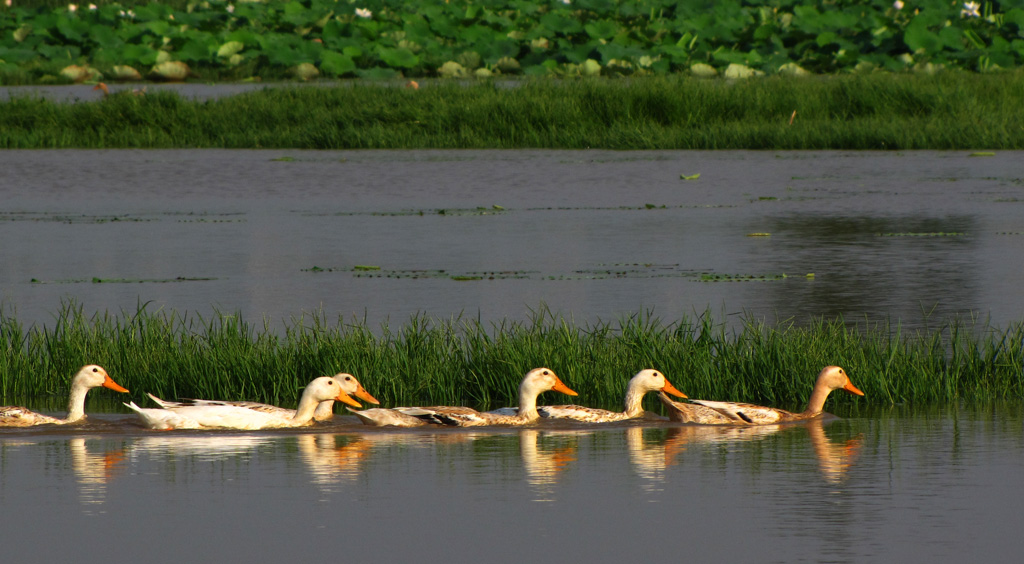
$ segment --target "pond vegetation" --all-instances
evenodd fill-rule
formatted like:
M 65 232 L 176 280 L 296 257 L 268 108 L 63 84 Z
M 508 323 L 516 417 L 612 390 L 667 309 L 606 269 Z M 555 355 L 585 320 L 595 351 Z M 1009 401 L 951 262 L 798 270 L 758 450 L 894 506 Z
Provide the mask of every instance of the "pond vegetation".
M 483 0 L 465 3 L 436 0 L 315 0 L 267 1 L 179 0 L 97 0 L 91 3 L 71 3 L 61 0 L 10 0 L 0 5 L 0 84 L 100 80 L 182 80 L 197 77 L 207 80 L 314 79 L 318 77 L 357 77 L 366 79 L 439 77 L 465 79 L 515 75 L 542 76 L 632 76 L 683 72 L 702 77 L 748 78 L 766 74 L 801 76 L 809 73 L 935 71 L 946 68 L 988 72 L 1018 67 L 1024 59 L 1024 6 L 1018 1 L 989 2 L 860 0 L 849 2 L 807 3 L 799 0 L 702 2 L 667 0 Z
M 952 72 L 935 75 L 850 75 L 791 79 L 772 77 L 750 81 L 706 81 L 678 75 L 626 79 L 524 80 L 508 84 L 439 82 L 415 90 L 382 84 L 357 82 L 330 87 L 276 87 L 208 101 L 188 99 L 173 92 L 152 92 L 146 96 L 117 95 L 91 102 L 62 103 L 31 96 L 18 96 L 0 104 L 0 148 L 243 148 L 352 149 L 471 148 L 648 149 L 991 149 L 1024 149 L 1024 116 L 1018 111 L 1024 86 L 1024 71 L 1000 75 Z M 799 114 L 789 123 L 795 108 Z
M 709 314 L 667 322 L 645 314 L 582 326 L 540 307 L 529 322 L 504 322 L 488 325 L 466 318 L 434 319 L 416 315 L 402 325 L 371 327 L 357 321 L 330 321 L 321 312 L 294 318 L 282 332 L 254 325 L 237 316 L 220 312 L 209 317 L 148 309 L 86 316 L 78 305 L 65 304 L 51 324 L 26 328 L 11 314 L 0 316 L 0 399 L 65 396 L 68 376 L 85 363 L 100 363 L 138 398 L 147 392 L 169 398 L 188 397 L 248 399 L 288 405 L 312 377 L 344 371 L 355 374 L 384 405 L 450 404 L 489 408 L 514 404 L 520 379 L 531 367 L 548 366 L 580 394 L 579 404 L 612 407 L 620 405 L 628 379 L 643 367 L 661 369 L 679 390 L 695 398 L 746 401 L 785 407 L 804 405 L 818 371 L 829 363 L 843 366 L 866 396 L 855 401 L 877 406 L 1017 399 L 1024 391 L 1024 326 L 1017 324 L 1000 331 L 975 320 L 951 320 L 926 331 L 904 332 L 900 326 L 856 324 L 839 319 L 769 325 L 750 319 L 738 330 L 728 330 Z M 830 405 L 844 405 L 855 400 L 839 394 Z

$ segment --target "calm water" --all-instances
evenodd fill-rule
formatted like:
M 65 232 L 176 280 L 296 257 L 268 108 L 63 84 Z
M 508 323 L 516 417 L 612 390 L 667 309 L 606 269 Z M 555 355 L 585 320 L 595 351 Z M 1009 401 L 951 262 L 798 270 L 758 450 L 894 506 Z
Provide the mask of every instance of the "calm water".
M 746 314 L 769 319 L 843 315 L 850 320 L 892 320 L 917 329 L 954 315 L 975 316 L 1000 326 L 1024 320 L 1024 291 L 1019 283 L 1024 237 L 1024 153 L 971 158 L 968 153 L 485 151 L 320 152 L 314 151 L 0 151 L 0 308 L 28 324 L 49 324 L 63 300 L 74 299 L 88 312 L 133 312 L 138 304 L 205 315 L 217 308 L 279 327 L 306 313 L 401 325 L 414 314 L 526 320 L 542 304 L 581 323 L 652 312 L 668 322 L 710 310 L 726 322 Z M 108 561 L 112 556 L 156 562 L 299 559 L 456 561 L 717 560 L 772 562 L 1007 561 L 1021 552 L 1024 496 L 1017 479 L 1024 457 L 1021 405 L 988 409 L 862 412 L 822 425 L 721 430 L 659 423 L 592 428 L 544 424 L 529 430 L 381 432 L 344 421 L 310 431 L 251 434 L 147 432 L 126 415 L 96 414 L 86 427 L 0 431 L 0 517 L 5 562 Z
M 1024 152 L 1001 152 L 993 157 L 971 157 L 968 152 L 891 152 L 346 151 L 342 152 L 188 150 L 165 151 L 2 151 L 0 164 L 0 304 L 27 324 L 49 322 L 63 299 L 74 298 L 88 311 L 133 312 L 138 304 L 206 315 L 215 308 L 279 326 L 305 313 L 321 311 L 329 317 L 401 324 L 416 312 L 443 318 L 464 315 L 485 320 L 525 319 L 542 304 L 579 322 L 608 321 L 647 311 L 669 322 L 709 310 L 721 320 L 744 313 L 768 319 L 842 315 L 851 320 L 893 320 L 913 329 L 956 315 L 975 315 L 1001 326 L 1024 319 L 1024 291 L 1018 282 L 1024 236 Z M 682 180 L 680 176 L 700 173 L 699 180 Z
M 1024 455 L 1020 405 L 1007 408 L 904 413 L 888 412 L 815 424 L 741 429 L 726 429 L 653 423 L 594 428 L 547 425 L 522 430 L 377 432 L 345 422 L 307 433 L 220 434 L 144 432 L 119 416 L 101 417 L 93 426 L 74 430 L 0 433 L 0 527 L 4 532 L 4 560 L 106 562 L 114 554 L 152 562 L 278 560 L 301 556 L 342 560 L 495 561 L 608 561 L 907 562 L 1011 561 L 1024 547 L 1018 532 L 1024 524 L 1024 492 L 1017 479 Z

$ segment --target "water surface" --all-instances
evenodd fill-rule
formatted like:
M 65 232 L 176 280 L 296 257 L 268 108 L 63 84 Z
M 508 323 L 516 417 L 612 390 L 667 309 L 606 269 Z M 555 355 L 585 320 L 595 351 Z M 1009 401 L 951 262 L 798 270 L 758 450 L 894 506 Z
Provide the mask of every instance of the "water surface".
M 5 532 L 4 554 L 13 561 L 107 561 L 114 552 L 155 562 L 243 560 L 272 561 L 301 554 L 345 560 L 496 561 L 712 560 L 774 562 L 957 561 L 1009 561 L 1024 547 L 1016 532 L 1024 525 L 1024 491 L 1016 483 L 1024 452 L 1020 405 L 984 408 L 873 412 L 870 416 L 796 425 L 749 428 L 720 428 L 647 422 L 592 427 L 545 422 L 528 429 L 386 431 L 357 426 L 350 417 L 313 430 L 253 433 L 149 432 L 124 416 L 98 416 L 86 427 L 0 432 L 0 526 Z
M 0 152 L 0 238 L 0 304 L 27 323 L 48 323 L 63 300 L 76 299 L 87 312 L 132 312 L 139 305 L 205 314 L 217 309 L 279 326 L 305 313 L 321 311 L 329 318 L 401 324 L 417 313 L 444 318 L 463 315 L 488 321 L 526 319 L 544 305 L 581 323 L 652 312 L 668 322 L 710 310 L 721 320 L 750 315 L 770 320 L 842 315 L 850 320 L 893 321 L 918 329 L 955 315 L 974 316 L 1000 326 L 1020 320 L 1024 311 L 1018 268 L 1024 247 L 1024 183 L 1020 151 L 975 158 L 968 152 L 393 151 L 65 150 Z

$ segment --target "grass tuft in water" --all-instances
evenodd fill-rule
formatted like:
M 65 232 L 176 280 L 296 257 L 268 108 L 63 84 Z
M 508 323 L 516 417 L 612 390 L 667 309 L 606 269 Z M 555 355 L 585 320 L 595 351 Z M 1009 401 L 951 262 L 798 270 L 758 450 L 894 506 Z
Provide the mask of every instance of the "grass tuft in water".
M 790 408 L 803 408 L 818 370 L 829 363 L 844 366 L 867 397 L 858 399 L 839 393 L 829 403 L 830 409 L 859 405 L 926 404 L 1020 398 L 1024 391 L 1024 325 L 1015 324 L 1004 331 L 954 319 L 932 331 L 905 333 L 899 325 L 849 325 L 841 319 L 817 320 L 805 326 L 786 324 L 772 326 L 750 319 L 737 330 L 728 330 L 709 315 L 667 323 L 647 314 L 581 326 L 541 307 L 528 322 L 505 321 L 490 325 L 462 318 L 436 319 L 416 315 L 402 326 L 370 328 L 364 323 L 329 322 L 323 314 L 302 315 L 279 331 L 250 324 L 234 314 L 216 313 L 208 318 L 140 307 L 137 311 L 87 316 L 79 305 L 65 304 L 51 324 L 26 328 L 13 316 L 0 313 L 0 398 L 52 398 L 66 395 L 68 378 L 79 366 L 93 362 L 105 366 L 117 381 L 132 390 L 130 398 L 143 401 L 145 391 L 167 398 L 193 397 L 256 400 L 291 406 L 311 378 L 343 371 L 355 374 L 385 406 L 445 404 L 488 408 L 515 404 L 520 379 L 531 367 L 548 366 L 579 394 L 579 404 L 615 408 L 621 404 L 627 380 L 640 368 L 661 369 L 678 388 L 694 398 L 752 402 Z M 541 402 L 565 403 L 567 398 L 547 393 Z M 648 409 L 661 410 L 656 401 L 648 397 Z

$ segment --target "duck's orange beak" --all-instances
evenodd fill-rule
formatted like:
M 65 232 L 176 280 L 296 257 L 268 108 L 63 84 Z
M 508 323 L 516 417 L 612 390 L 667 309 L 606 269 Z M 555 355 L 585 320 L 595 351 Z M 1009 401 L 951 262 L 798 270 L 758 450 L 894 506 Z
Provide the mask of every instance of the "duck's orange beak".
M 354 394 L 359 398 L 369 403 L 380 405 L 380 402 L 365 390 L 361 384 L 360 384 Z
M 677 389 L 666 379 L 666 384 L 660 391 L 664 392 L 683 398 L 689 398 L 686 395 Z
M 336 401 L 340 401 L 344 403 L 357 408 L 362 408 L 361 404 L 344 392 L 339 390 L 339 395 L 335 399 Z
M 578 396 L 578 393 L 574 391 L 567 386 L 559 379 L 557 379 L 555 384 L 552 388 L 552 390 L 560 392 L 570 396 Z
M 850 393 L 860 396 L 866 395 L 860 390 L 856 387 L 848 379 L 846 383 L 843 387 L 844 390 Z
M 113 390 L 119 392 L 129 392 L 129 390 L 121 386 L 111 379 L 109 375 L 105 375 L 105 379 L 102 386 Z

